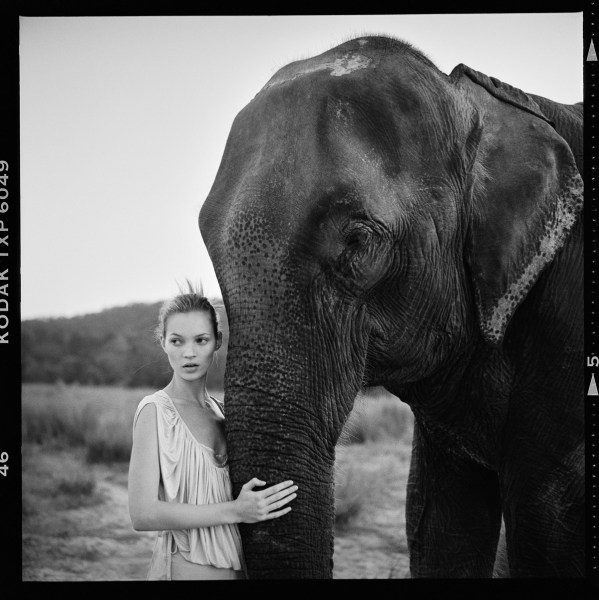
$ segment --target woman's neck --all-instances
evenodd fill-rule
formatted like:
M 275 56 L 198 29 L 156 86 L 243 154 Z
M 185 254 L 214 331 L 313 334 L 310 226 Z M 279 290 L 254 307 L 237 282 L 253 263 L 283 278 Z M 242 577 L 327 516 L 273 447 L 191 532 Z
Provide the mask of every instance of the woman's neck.
M 206 387 L 206 378 L 190 382 L 184 380 L 173 375 L 173 378 L 169 384 L 164 388 L 165 391 L 171 398 L 187 402 L 198 404 L 203 407 L 205 406 L 208 395 Z

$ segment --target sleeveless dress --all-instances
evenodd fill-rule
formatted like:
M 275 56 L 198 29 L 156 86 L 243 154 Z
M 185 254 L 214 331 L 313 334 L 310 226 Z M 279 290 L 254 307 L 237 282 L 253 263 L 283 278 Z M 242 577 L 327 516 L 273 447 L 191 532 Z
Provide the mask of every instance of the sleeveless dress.
M 160 472 L 159 499 L 163 501 L 193 504 L 203 504 L 224 502 L 232 500 L 232 490 L 226 455 L 220 460 L 213 450 L 197 441 L 182 419 L 168 394 L 161 390 L 142 399 L 137 408 L 133 423 L 134 429 L 142 407 L 152 402 L 156 407 Z M 236 524 L 225 524 L 215 526 L 181 530 L 166 530 L 158 533 L 148 574 L 147 580 L 171 580 L 171 566 L 173 554 L 178 553 L 189 563 L 237 571 L 245 571 L 245 567 L 239 530 Z M 224 416 L 217 400 L 210 398 L 210 408 L 218 415 Z

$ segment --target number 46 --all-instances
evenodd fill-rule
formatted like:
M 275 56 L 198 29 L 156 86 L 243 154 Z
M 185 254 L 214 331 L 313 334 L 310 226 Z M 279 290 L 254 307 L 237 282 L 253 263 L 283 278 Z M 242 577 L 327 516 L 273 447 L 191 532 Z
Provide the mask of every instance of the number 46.
M 8 458 L 8 453 L 3 451 L 0 455 L 0 463 L 4 463 L 7 462 Z M 8 468 L 8 465 L 3 465 L 1 466 L 0 467 L 0 473 L 2 476 L 6 476 Z

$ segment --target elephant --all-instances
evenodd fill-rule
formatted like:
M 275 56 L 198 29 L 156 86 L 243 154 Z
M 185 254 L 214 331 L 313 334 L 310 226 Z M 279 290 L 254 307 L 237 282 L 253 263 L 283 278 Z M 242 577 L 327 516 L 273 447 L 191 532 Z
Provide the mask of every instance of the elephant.
M 567 106 L 520 90 L 461 64 L 447 76 L 413 45 L 392 37 L 362 36 L 279 69 L 234 119 L 212 187 L 199 212 L 199 226 L 220 286 L 229 321 L 230 336 L 225 377 L 226 434 L 234 495 L 253 476 L 272 484 L 290 478 L 300 487 L 291 511 L 282 518 L 240 527 L 250 579 L 332 578 L 334 541 L 334 467 L 336 442 L 360 390 L 380 385 L 411 407 L 415 424 L 405 510 L 411 578 L 489 578 L 492 573 L 503 518 L 510 577 L 579 577 L 584 572 L 583 258 L 582 103 Z

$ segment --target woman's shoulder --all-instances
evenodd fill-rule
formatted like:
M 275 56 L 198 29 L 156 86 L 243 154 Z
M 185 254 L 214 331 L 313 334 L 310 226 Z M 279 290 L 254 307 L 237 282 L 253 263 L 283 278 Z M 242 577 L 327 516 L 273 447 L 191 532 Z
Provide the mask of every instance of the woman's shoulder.
M 168 396 L 161 390 L 159 390 L 142 398 L 138 405 L 138 409 L 148 404 L 149 403 L 153 403 L 161 406 L 164 405 L 168 405 Z
M 168 399 L 162 391 L 157 391 L 142 398 L 137 407 L 134 416 L 134 425 L 136 423 L 140 413 L 144 407 L 150 404 L 154 405 L 158 409 L 169 408 Z

